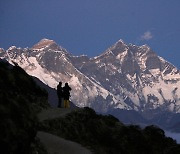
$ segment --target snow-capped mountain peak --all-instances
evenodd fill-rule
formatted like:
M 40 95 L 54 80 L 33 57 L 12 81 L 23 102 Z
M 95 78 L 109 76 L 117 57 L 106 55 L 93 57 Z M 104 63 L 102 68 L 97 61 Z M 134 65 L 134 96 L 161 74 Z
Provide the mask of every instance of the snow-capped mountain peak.
M 55 41 L 48 39 L 45 38 L 41 40 L 31 48 L 36 51 L 49 50 L 47 49 L 55 50 L 59 50 L 57 51 L 62 50 L 62 46 L 61 48 Z
M 120 52 L 124 52 L 128 47 L 122 39 L 121 39 L 117 41 L 113 46 L 108 49 L 108 50 L 112 51 L 113 54 L 116 55 L 120 53 Z
M 30 49 L 23 49 L 12 47 L 5 52 L 0 52 L 0 57 L 8 60 L 12 60 L 17 63 L 29 73 L 29 74 L 37 77 L 46 84 L 56 89 L 56 84 L 60 81 L 69 83 L 73 90 L 72 97 L 72 101 L 79 106 L 90 106 L 99 111 L 106 111 L 113 108 L 119 108 L 129 110 L 144 111 L 151 109 L 155 109 L 159 108 L 163 110 L 174 112 L 180 112 L 180 73 L 177 68 L 159 56 L 147 45 L 138 46 L 130 44 L 126 44 L 122 39 L 118 41 L 104 52 L 98 56 L 93 58 L 89 58 L 86 56 L 73 56 L 65 49 L 56 44 L 53 40 L 43 39 Z
M 111 47 L 107 49 L 104 53 L 88 62 L 80 67 L 78 68 L 89 77 L 93 77 L 96 81 L 106 88 L 115 95 L 117 95 L 125 101 L 129 106 L 135 110 L 139 110 L 143 111 L 151 109 L 163 108 L 163 110 L 171 111 L 176 112 L 180 112 L 180 87 L 179 89 L 180 81 L 180 74 L 178 70 L 174 66 L 158 56 L 148 45 L 138 46 L 131 44 L 127 45 L 122 41 L 118 41 Z M 174 106 L 172 102 L 176 102 Z M 175 95 L 173 94 L 175 91 Z
M 126 45 L 125 41 L 121 39 L 119 39 L 115 44 L 121 43 L 122 44 Z

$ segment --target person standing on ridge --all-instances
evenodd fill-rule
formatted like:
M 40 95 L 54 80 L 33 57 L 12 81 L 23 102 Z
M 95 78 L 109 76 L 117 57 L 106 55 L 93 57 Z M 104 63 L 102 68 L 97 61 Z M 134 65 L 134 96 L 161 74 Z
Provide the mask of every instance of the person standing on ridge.
M 57 84 L 57 88 L 58 102 L 58 107 L 61 108 L 62 107 L 63 97 L 63 93 L 62 82 L 59 82 L 58 86 Z
M 71 88 L 69 87 L 68 83 L 65 83 L 65 87 L 64 85 L 63 90 L 64 104 L 64 108 L 70 108 L 70 106 L 69 101 Z

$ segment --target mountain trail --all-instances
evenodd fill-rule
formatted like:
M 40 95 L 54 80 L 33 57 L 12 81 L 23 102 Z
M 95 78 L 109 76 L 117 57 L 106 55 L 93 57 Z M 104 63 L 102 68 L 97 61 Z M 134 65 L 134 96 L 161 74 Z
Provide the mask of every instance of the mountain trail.
M 44 145 L 47 150 L 48 154 L 85 154 L 91 154 L 90 150 L 87 149 L 83 147 L 79 144 L 71 141 L 66 140 L 60 137 L 46 132 L 40 131 L 38 131 L 37 136 L 40 140 L 43 145 Z M 56 108 L 52 108 L 50 109 L 44 110 L 38 114 L 39 121 L 41 122 L 45 120 L 48 120 L 60 117 L 62 117 L 71 112 L 74 110 L 79 110 L 77 109 Z
M 39 131 L 37 134 L 37 136 L 40 140 L 42 144 L 46 147 L 48 154 L 91 154 L 91 152 L 87 149 L 81 146 L 80 144 L 70 141 L 64 139 L 59 137 L 45 132 Z

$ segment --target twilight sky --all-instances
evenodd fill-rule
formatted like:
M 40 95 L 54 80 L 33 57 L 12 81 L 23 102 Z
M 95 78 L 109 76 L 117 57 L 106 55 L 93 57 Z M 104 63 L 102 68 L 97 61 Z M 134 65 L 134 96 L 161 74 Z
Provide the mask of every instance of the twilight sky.
M 75 55 L 85 54 L 90 57 L 97 56 L 120 39 L 122 39 L 127 43 L 132 43 L 138 45 L 148 44 L 158 55 L 164 58 L 179 68 L 180 68 L 180 0 L 0 0 L 0 47 L 6 49 L 11 46 L 14 45 L 18 47 L 31 47 L 41 39 L 46 38 L 52 39 L 70 52 Z

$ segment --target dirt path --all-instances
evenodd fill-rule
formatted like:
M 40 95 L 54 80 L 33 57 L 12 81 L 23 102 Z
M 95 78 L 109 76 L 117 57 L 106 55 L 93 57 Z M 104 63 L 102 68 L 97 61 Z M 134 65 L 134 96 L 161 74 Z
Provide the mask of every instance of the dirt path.
M 46 132 L 40 131 L 37 134 L 37 136 L 40 140 L 43 145 L 44 145 L 47 150 L 48 154 L 89 154 L 93 153 L 91 152 L 87 149 L 83 147 L 79 144 L 71 141 L 66 140 L 58 136 L 56 136 L 52 134 Z M 77 110 L 79 109 L 74 109 L 56 108 L 50 108 L 52 109 L 44 110 L 38 114 L 38 117 L 40 121 L 41 122 L 48 119 L 48 120 L 60 117 L 62 117 L 71 112 L 73 111 L 71 110 Z
M 77 109 L 71 109 L 67 108 L 69 109 L 63 108 L 50 108 L 52 109 L 44 110 L 40 113 L 39 112 L 38 117 L 40 121 L 52 119 L 64 116 L 68 113 L 69 113 L 74 110 L 79 110 Z
M 87 149 L 81 146 L 80 144 L 70 141 L 64 139 L 48 133 L 39 131 L 37 134 L 37 136 L 41 141 L 42 143 L 47 149 L 48 154 L 91 154 L 91 152 Z

